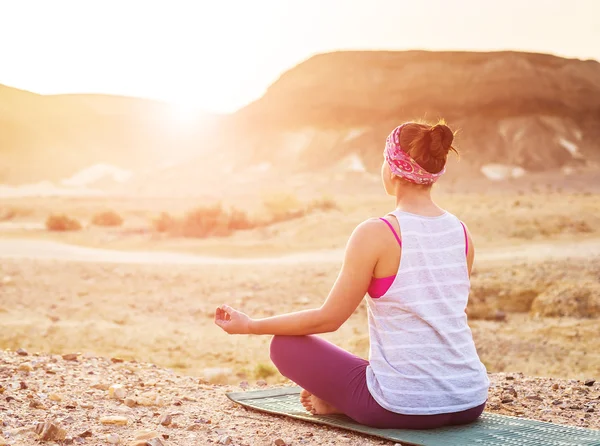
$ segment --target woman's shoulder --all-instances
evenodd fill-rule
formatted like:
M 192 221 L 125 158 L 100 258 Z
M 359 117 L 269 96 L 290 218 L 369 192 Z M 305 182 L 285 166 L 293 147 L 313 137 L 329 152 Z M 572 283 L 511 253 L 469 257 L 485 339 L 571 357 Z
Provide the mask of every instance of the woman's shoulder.
M 387 238 L 390 233 L 390 217 L 372 217 L 359 224 L 355 229 L 353 233 L 353 237 L 367 240 L 372 243 L 376 242 L 377 240 L 381 240 L 383 242 L 387 242 Z

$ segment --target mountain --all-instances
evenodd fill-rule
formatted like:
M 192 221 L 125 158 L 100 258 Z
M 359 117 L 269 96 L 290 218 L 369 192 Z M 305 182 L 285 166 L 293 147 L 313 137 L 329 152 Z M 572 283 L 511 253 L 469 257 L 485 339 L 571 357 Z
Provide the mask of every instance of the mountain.
M 405 52 L 339 52 L 315 56 L 282 75 L 267 91 L 263 97 L 233 115 L 227 124 L 232 129 L 225 134 L 235 136 L 252 159 L 292 165 L 301 169 L 314 168 L 356 153 L 371 170 L 379 169 L 385 136 L 402 121 L 424 118 L 435 121 L 443 116 L 454 129 L 461 130 L 457 141 L 467 164 L 479 167 L 488 163 L 510 164 L 534 171 L 548 170 L 587 159 L 599 159 L 600 149 L 600 62 L 572 60 L 548 55 L 513 52 L 478 53 L 409 51 Z
M 71 176 L 76 168 L 88 167 L 92 159 L 126 168 L 131 165 L 155 166 L 174 152 L 185 152 L 191 158 L 134 178 L 126 188 L 141 193 L 153 191 L 195 192 L 214 185 L 224 177 L 243 185 L 279 175 L 321 173 L 319 178 L 340 171 L 362 172 L 372 176 L 379 171 L 385 137 L 397 125 L 407 120 L 444 118 L 452 128 L 459 131 L 456 143 L 462 154 L 458 162 L 452 155 L 446 179 L 470 178 L 511 174 L 573 171 L 585 166 L 595 169 L 600 159 L 600 62 L 567 59 L 550 55 L 516 52 L 345 51 L 316 55 L 286 72 L 268 88 L 263 97 L 232 114 L 212 118 L 187 133 L 165 123 L 165 104 L 136 99 L 94 95 L 42 96 L 0 87 L 0 178 L 39 179 L 54 175 Z
M 196 153 L 202 149 L 202 135 L 216 117 L 206 114 L 199 114 L 195 118 L 197 123 L 186 130 L 175 121 L 175 111 L 170 104 L 143 99 L 95 94 L 41 95 L 0 85 L 0 183 L 22 183 L 62 179 L 96 163 L 115 164 L 122 168 L 146 168 L 190 152 Z

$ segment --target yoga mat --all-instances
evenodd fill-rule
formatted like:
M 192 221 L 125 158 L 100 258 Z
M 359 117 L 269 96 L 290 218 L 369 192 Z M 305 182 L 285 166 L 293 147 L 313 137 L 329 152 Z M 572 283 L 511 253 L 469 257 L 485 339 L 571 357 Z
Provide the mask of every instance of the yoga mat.
M 299 401 L 300 387 L 286 387 L 266 390 L 227 393 L 229 399 L 246 407 L 268 413 L 280 415 L 313 423 L 328 425 L 401 443 L 405 445 L 426 446 L 466 446 L 471 445 L 494 446 L 600 446 L 600 430 L 595 430 L 566 426 L 514 417 L 485 413 L 475 422 L 469 425 L 427 430 L 377 429 L 357 424 L 348 417 L 341 415 L 315 416 L 305 411 Z

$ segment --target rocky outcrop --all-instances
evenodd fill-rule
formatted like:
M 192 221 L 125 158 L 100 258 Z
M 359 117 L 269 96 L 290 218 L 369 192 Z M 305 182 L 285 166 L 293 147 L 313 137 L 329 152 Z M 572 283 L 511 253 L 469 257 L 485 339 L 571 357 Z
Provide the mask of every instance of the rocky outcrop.
M 480 53 L 407 51 L 403 52 L 340 52 L 315 56 L 287 72 L 269 88 L 263 97 L 230 117 L 223 124 L 227 131 L 223 138 L 223 148 L 235 144 L 236 150 L 247 153 L 250 159 L 291 164 L 301 169 L 312 168 L 335 162 L 348 154 L 357 154 L 371 171 L 379 168 L 383 143 L 388 132 L 400 122 L 416 119 L 436 120 L 443 116 L 459 133 L 457 141 L 464 155 L 461 165 L 479 168 L 488 163 L 500 163 L 537 171 L 582 164 L 585 160 L 599 160 L 600 150 L 597 141 L 600 136 L 600 64 L 594 61 L 571 60 L 548 55 L 511 52 Z

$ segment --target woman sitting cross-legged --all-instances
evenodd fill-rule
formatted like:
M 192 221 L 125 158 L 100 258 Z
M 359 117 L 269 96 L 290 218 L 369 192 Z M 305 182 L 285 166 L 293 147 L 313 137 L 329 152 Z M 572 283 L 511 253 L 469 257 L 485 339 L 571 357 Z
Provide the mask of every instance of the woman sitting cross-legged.
M 470 273 L 474 257 L 474 247 L 467 228 L 457 217 L 437 206 L 431 199 L 431 186 L 444 172 L 448 153 L 452 149 L 453 133 L 444 123 L 432 126 L 408 122 L 393 130 L 386 142 L 382 172 L 383 184 L 387 193 L 396 197 L 396 209 L 383 218 L 367 220 L 358 226 L 350 237 L 341 271 L 329 295 L 321 307 L 262 319 L 254 319 L 224 304 L 216 310 L 215 323 L 229 334 L 274 335 L 271 344 L 271 359 L 282 374 L 303 388 L 300 399 L 305 408 L 314 414 L 343 413 L 362 424 L 378 428 L 423 429 L 470 423 L 480 416 L 486 403 L 489 383 L 485 367 L 479 359 L 465 313 L 470 287 Z M 352 314 L 367 293 L 370 339 L 369 362 L 313 335 L 337 330 Z

